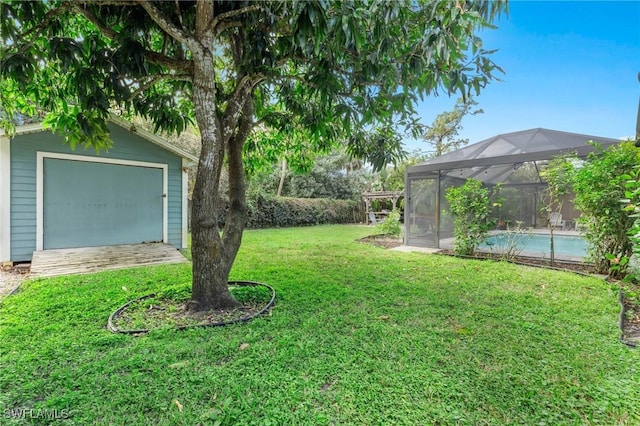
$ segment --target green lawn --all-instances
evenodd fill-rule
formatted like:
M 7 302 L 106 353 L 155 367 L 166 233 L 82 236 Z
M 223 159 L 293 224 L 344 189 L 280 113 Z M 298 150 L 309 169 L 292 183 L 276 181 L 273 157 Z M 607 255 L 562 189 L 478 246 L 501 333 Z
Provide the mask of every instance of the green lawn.
M 264 281 L 277 288 L 279 300 L 271 315 L 244 325 L 183 331 L 155 331 L 144 337 L 111 334 L 104 328 L 109 313 L 129 299 L 191 279 L 189 265 L 152 267 L 26 282 L 19 293 L 0 302 L 0 424 L 52 424 L 46 415 L 58 414 L 58 424 L 171 425 L 221 424 L 266 425 L 298 424 L 517 425 L 640 424 L 640 353 L 618 343 L 616 294 L 602 280 L 502 263 L 463 260 L 435 255 L 395 252 L 353 242 L 373 230 L 362 226 L 325 226 L 308 228 L 247 231 L 231 279 Z M 21 419 L 8 419 L 9 410 L 34 409 Z

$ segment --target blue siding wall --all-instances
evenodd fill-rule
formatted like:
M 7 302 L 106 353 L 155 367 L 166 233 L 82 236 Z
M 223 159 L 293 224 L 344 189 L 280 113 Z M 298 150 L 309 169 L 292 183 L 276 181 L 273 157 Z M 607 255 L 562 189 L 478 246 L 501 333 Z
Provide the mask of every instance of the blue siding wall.
M 29 261 L 36 246 L 36 163 L 38 151 L 72 154 L 77 155 L 110 158 L 168 164 L 168 243 L 180 249 L 182 242 L 182 158 L 116 125 L 110 124 L 111 137 L 114 142 L 113 147 L 106 152 L 102 151 L 98 154 L 92 149 L 84 150 L 80 148 L 73 150 L 63 142 L 61 137 L 48 131 L 17 136 L 11 142 L 11 261 Z

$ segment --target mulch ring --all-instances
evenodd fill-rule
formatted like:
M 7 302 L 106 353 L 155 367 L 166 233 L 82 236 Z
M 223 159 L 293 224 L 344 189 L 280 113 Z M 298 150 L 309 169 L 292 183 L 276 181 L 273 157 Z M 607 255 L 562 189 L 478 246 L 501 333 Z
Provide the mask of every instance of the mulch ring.
M 187 308 L 189 298 L 179 297 L 169 297 L 161 295 L 149 294 L 127 302 L 111 314 L 108 320 L 107 327 L 111 332 L 135 335 L 142 335 L 154 329 L 169 328 L 180 330 L 197 327 L 211 327 L 228 325 L 246 322 L 264 314 L 270 315 L 276 300 L 276 294 L 274 289 L 266 284 L 244 281 L 230 281 L 229 286 L 230 292 L 240 304 L 237 308 L 217 309 L 204 312 L 191 313 Z
M 359 242 L 373 245 L 378 247 L 389 248 L 394 248 L 402 245 L 403 241 L 401 237 L 396 236 L 389 234 L 375 234 L 356 240 Z

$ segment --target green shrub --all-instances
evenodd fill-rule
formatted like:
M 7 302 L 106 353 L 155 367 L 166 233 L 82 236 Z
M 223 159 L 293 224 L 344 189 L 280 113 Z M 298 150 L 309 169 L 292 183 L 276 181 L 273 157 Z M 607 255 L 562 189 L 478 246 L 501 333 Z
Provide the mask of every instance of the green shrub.
M 573 186 L 575 193 L 574 205 L 582 212 L 581 220 L 586 226 L 585 238 L 587 241 L 590 255 L 599 273 L 612 273 L 617 276 L 620 271 L 615 259 L 629 258 L 632 253 L 632 243 L 628 235 L 633 226 L 634 218 L 630 217 L 623 209 L 620 201 L 625 198 L 625 187 L 629 178 L 629 172 L 640 163 L 640 152 L 631 142 L 625 142 L 605 149 L 600 149 L 590 154 L 583 166 L 576 171 Z
M 491 210 L 489 195 L 489 190 L 483 186 L 479 180 L 468 179 L 462 187 L 453 187 L 448 189 L 445 196 L 450 205 L 449 209 L 454 218 L 455 249 L 456 253 L 463 255 L 473 255 L 479 244 L 487 237 L 488 230 L 495 225 L 490 218 Z
M 249 202 L 249 211 L 247 221 L 247 228 L 263 228 L 282 227 L 305 226 L 323 224 L 335 224 L 356 223 L 361 221 L 362 211 L 360 204 L 350 200 L 314 199 L 263 196 L 259 195 Z
M 385 220 L 376 226 L 376 228 L 380 233 L 393 235 L 398 236 L 402 235 L 402 231 L 403 227 L 400 221 L 400 213 L 398 209 L 393 209 L 393 211 L 389 214 Z

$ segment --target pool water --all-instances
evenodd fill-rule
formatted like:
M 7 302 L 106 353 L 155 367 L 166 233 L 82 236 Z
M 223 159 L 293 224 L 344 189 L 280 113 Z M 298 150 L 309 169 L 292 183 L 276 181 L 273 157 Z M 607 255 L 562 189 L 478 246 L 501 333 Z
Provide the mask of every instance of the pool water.
M 489 250 L 497 252 L 505 251 L 512 244 L 517 244 L 517 248 L 522 250 L 520 254 L 531 256 L 550 258 L 550 238 L 549 234 L 529 234 L 501 233 L 489 236 L 480 246 L 480 249 Z M 587 254 L 587 244 L 583 237 L 578 236 L 554 235 L 554 256 L 569 257 L 585 257 Z

